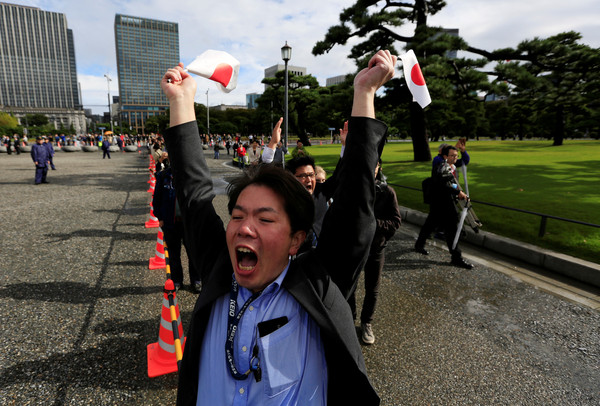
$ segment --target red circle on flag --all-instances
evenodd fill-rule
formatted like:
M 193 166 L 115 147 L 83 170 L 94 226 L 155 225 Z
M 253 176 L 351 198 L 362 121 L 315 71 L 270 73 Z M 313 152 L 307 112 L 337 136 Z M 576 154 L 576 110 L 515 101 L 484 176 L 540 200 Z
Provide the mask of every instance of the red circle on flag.
M 418 63 L 412 67 L 411 72 L 411 78 L 412 82 L 419 86 L 423 86 L 425 85 L 425 81 L 419 65 Z
M 219 63 L 216 67 L 214 72 L 209 79 L 217 82 L 221 84 L 225 87 L 228 86 L 232 76 L 233 71 L 233 67 L 229 64 L 223 63 Z

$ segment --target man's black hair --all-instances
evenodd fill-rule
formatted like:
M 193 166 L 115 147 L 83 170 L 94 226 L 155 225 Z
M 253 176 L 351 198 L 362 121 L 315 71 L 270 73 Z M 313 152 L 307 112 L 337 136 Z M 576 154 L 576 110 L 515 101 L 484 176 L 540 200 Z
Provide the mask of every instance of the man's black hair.
M 314 219 L 314 202 L 312 197 L 300 182 L 297 181 L 293 175 L 282 168 L 269 164 L 260 164 L 245 171 L 239 176 L 232 180 L 227 189 L 229 199 L 228 208 L 229 213 L 231 214 L 242 191 L 247 187 L 252 185 L 256 185 L 268 187 L 283 199 L 284 203 L 284 208 L 289 218 L 292 233 L 301 230 L 307 232 L 312 226 Z
M 312 166 L 313 170 L 315 169 L 315 163 L 314 159 L 310 156 L 299 156 L 290 160 L 286 162 L 285 166 L 287 170 L 291 172 L 293 174 L 295 174 L 296 170 L 300 167 L 309 165 Z
M 450 150 L 457 150 L 457 148 L 451 145 L 446 145 L 442 150 L 442 155 L 444 156 L 448 156 Z

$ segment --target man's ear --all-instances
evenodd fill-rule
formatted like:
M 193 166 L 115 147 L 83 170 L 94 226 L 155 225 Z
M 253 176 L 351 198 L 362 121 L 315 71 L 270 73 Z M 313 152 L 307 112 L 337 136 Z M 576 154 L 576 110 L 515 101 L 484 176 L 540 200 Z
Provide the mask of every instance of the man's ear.
M 306 232 L 301 230 L 299 230 L 292 234 L 292 239 L 289 251 L 289 255 L 296 255 L 302 244 L 305 241 L 306 237 Z

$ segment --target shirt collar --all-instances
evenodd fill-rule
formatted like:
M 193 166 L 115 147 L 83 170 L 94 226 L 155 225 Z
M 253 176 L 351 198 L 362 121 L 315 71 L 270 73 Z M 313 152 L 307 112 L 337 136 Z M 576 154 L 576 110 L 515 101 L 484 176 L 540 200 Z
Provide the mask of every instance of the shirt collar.
M 284 279 L 287 274 L 291 260 L 288 260 L 288 262 L 284 269 L 278 277 L 265 288 L 260 296 L 257 300 L 260 300 L 261 298 L 273 296 L 277 294 L 281 288 L 282 283 Z M 238 301 L 243 303 L 252 296 L 252 292 L 244 287 L 240 286 L 238 296 Z

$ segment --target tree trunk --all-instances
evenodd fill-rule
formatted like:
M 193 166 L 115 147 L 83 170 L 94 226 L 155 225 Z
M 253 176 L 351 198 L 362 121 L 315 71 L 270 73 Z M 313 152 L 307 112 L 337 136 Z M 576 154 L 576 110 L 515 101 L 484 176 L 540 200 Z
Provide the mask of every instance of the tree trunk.
M 413 146 L 414 161 L 431 161 L 431 154 L 428 141 L 424 110 L 415 102 L 410 102 L 410 113 L 411 127 Z M 427 22 L 428 10 L 426 0 L 416 0 L 414 6 L 414 11 L 416 15 L 416 21 L 415 37 L 422 30 L 427 28 Z M 424 59 L 425 55 L 419 55 L 420 58 Z
M 553 146 L 559 146 L 563 145 L 564 136 L 565 134 L 564 117 L 564 113 L 563 106 L 559 105 L 556 109 L 556 124 L 554 128 L 554 141 Z
M 423 109 L 415 102 L 411 102 L 410 105 L 411 135 L 413 146 L 414 161 L 420 162 L 423 161 L 431 161 L 431 154 L 428 141 L 425 122 L 425 117 Z

